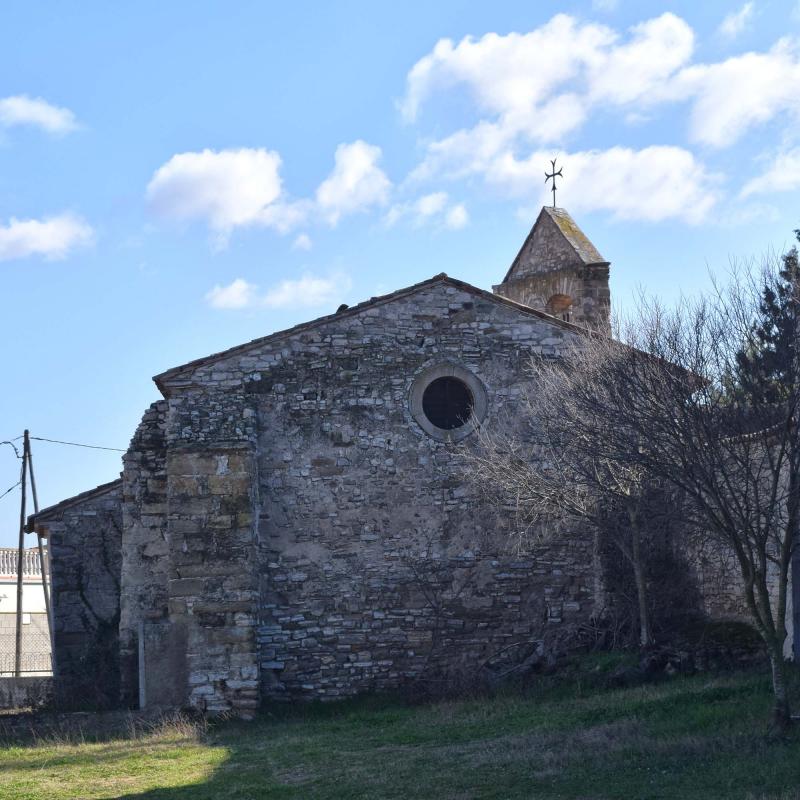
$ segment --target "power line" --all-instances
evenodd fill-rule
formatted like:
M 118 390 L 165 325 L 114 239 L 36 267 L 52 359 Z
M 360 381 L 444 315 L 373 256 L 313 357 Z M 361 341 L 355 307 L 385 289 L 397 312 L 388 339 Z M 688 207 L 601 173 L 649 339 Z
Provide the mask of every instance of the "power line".
M 0 441 L 0 445 L 7 445 L 11 447 L 14 451 L 17 458 L 21 458 L 17 447 L 12 443 L 23 437 L 17 437 L 16 439 Z
M 92 445 L 51 439 L 42 437 L 30 436 L 29 439 L 34 440 L 86 448 L 120 452 L 126 452 L 125 449 Z
M 17 481 L 17 483 L 16 483 L 8 489 L 1 495 L 0 494 L 0 499 L 1 499 L 7 495 L 21 484 L 21 481 Z

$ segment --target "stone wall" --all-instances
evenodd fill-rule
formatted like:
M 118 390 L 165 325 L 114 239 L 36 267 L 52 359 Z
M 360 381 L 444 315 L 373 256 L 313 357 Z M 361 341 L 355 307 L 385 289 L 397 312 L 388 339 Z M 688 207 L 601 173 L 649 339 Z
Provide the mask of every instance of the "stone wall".
M 55 695 L 61 705 L 96 707 L 117 705 L 119 692 L 118 631 L 120 611 L 121 531 L 121 482 L 117 481 L 40 513 L 36 518 L 36 529 L 46 531 L 51 556 L 51 584 L 55 647 Z
M 251 699 L 251 658 L 260 658 L 263 698 L 336 697 L 367 690 L 393 688 L 416 680 L 480 679 L 511 661 L 522 661 L 568 637 L 593 614 L 596 587 L 592 541 L 580 536 L 520 557 L 513 549 L 516 519 L 485 506 L 464 478 L 461 448 L 474 446 L 474 436 L 457 445 L 427 436 L 410 414 L 409 398 L 416 376 L 440 362 L 463 365 L 482 382 L 488 397 L 487 423 L 512 424 L 528 358 L 556 356 L 571 331 L 486 296 L 444 282 L 340 317 L 176 376 L 170 387 L 169 447 L 177 452 L 168 469 L 170 545 L 176 562 L 170 584 L 171 617 L 195 628 L 189 642 L 191 703 L 206 708 L 246 708 Z M 236 443 L 243 451 L 228 475 L 220 473 L 219 458 Z M 252 616 L 253 576 L 259 581 L 260 613 Z M 235 505 L 226 509 L 217 492 Z
M 39 708 L 51 700 L 53 689 L 53 677 L 1 677 L 0 682 L 0 710 L 11 710 L 34 709 Z
M 742 621 L 754 627 L 753 619 L 744 595 L 744 582 L 737 558 L 728 546 L 710 537 L 693 537 L 684 542 L 689 568 L 698 588 L 702 611 L 709 619 Z M 786 618 L 787 638 L 784 645 L 785 658 L 794 658 L 794 641 L 796 628 L 794 620 L 794 593 L 795 570 L 790 569 L 787 596 Z M 768 586 L 772 601 L 774 614 L 778 601 L 778 570 L 776 564 L 770 564 L 768 571 Z
M 534 309 L 547 312 L 550 298 L 565 296 L 573 300 L 569 312 L 569 321 L 581 326 L 610 333 L 610 305 L 609 266 L 563 210 L 548 211 L 544 208 L 504 281 L 492 289 L 498 294 Z M 566 240 L 565 235 L 551 216 L 551 212 L 559 215 L 561 225 L 574 235 L 572 244 Z M 596 259 L 597 263 L 589 263 L 585 259 Z M 578 250 L 584 245 L 583 256 Z
M 571 268 L 538 273 L 512 279 L 494 287 L 497 294 L 539 310 L 546 310 L 550 298 L 561 295 L 569 296 L 573 300 L 568 319 L 575 324 L 597 330 L 610 332 L 610 310 L 609 271 L 608 266 L 591 266 L 579 265 Z
M 132 439 L 130 448 L 123 458 L 123 501 L 122 510 L 124 533 L 121 546 L 124 567 L 121 581 L 120 650 L 121 688 L 123 705 L 135 706 L 139 703 L 138 670 L 140 628 L 146 623 L 160 623 L 167 618 L 168 593 L 169 547 L 167 532 L 167 492 L 165 431 L 167 402 L 163 400 L 152 404 L 146 412 Z
M 522 527 L 512 508 L 501 511 L 487 504 L 465 477 L 463 454 L 476 446 L 476 436 L 433 435 L 422 426 L 412 403 L 425 376 L 468 371 L 481 390 L 482 423 L 525 436 L 517 417 L 530 358 L 555 358 L 579 331 L 442 276 L 433 281 L 166 373 L 157 379 L 168 400 L 148 410 L 125 460 L 125 517 L 122 631 L 124 654 L 130 664 L 129 697 L 135 688 L 133 657 L 138 648 L 147 695 L 153 702 L 250 715 L 260 699 L 325 699 L 413 685 L 440 686 L 489 681 L 575 643 L 578 632 L 608 603 L 608 587 L 592 535 L 564 531 L 521 553 L 515 549 Z M 711 585 L 719 576 L 712 561 L 695 573 L 708 613 L 719 616 L 735 595 L 724 577 L 719 593 Z

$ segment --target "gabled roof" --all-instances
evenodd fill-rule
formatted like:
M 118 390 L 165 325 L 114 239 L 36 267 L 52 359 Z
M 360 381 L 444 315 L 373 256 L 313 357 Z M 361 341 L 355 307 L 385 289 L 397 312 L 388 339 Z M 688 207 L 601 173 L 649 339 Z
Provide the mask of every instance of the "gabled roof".
M 247 351 L 314 328 L 329 322 L 357 315 L 367 309 L 382 305 L 408 296 L 440 283 L 445 284 L 470 292 L 484 299 L 513 309 L 525 315 L 542 319 L 555 326 L 581 333 L 588 333 L 585 329 L 509 299 L 440 273 L 432 278 L 385 295 L 374 297 L 355 306 L 344 308 L 336 312 L 251 341 L 208 356 L 193 360 L 154 376 L 153 380 L 163 395 L 168 396 L 165 389 L 166 383 L 198 368 Z
M 34 531 L 37 524 L 38 523 L 57 516 L 62 512 L 87 500 L 92 499 L 122 488 L 122 479 L 120 478 L 113 481 L 105 483 L 41 510 L 37 513 L 29 516 L 27 521 L 26 532 L 30 533 Z
M 510 267 L 502 283 L 507 282 L 516 268 L 527 259 L 535 262 L 543 256 L 534 249 L 536 239 L 543 226 L 553 224 L 562 236 L 562 253 L 573 259 L 575 263 L 585 266 L 608 266 L 609 262 L 604 259 L 596 248 L 565 209 L 545 206 L 540 212 L 531 230 Z M 549 265 L 545 262 L 542 266 L 546 270 Z

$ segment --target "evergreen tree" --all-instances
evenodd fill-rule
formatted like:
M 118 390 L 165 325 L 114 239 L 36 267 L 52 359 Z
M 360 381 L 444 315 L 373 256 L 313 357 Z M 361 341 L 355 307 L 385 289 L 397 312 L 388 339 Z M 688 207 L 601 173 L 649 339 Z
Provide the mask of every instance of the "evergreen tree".
M 733 394 L 738 400 L 746 399 L 749 404 L 774 404 L 784 402 L 794 394 L 795 384 L 798 378 L 798 318 L 800 299 L 800 259 L 796 246 L 782 256 L 782 265 L 773 280 L 765 279 L 760 298 L 758 320 L 753 326 L 751 342 L 736 355 L 737 377 Z M 793 231 L 800 242 L 800 229 Z

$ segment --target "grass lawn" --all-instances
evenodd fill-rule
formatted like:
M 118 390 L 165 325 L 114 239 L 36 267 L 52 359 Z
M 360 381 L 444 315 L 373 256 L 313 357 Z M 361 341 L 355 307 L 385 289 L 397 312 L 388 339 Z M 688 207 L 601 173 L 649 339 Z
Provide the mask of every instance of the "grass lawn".
M 253 722 L 224 722 L 203 730 L 186 723 L 169 723 L 150 731 L 97 742 L 42 741 L 0 748 L 0 799 L 159 798 L 170 800 L 366 798 L 432 798 L 439 800 L 538 798 L 800 798 L 800 730 L 778 743 L 765 738 L 770 701 L 767 678 L 759 672 L 674 679 L 657 685 L 607 691 L 587 690 L 575 682 L 544 682 L 530 693 L 417 706 L 375 698 L 341 704 L 266 712 Z

